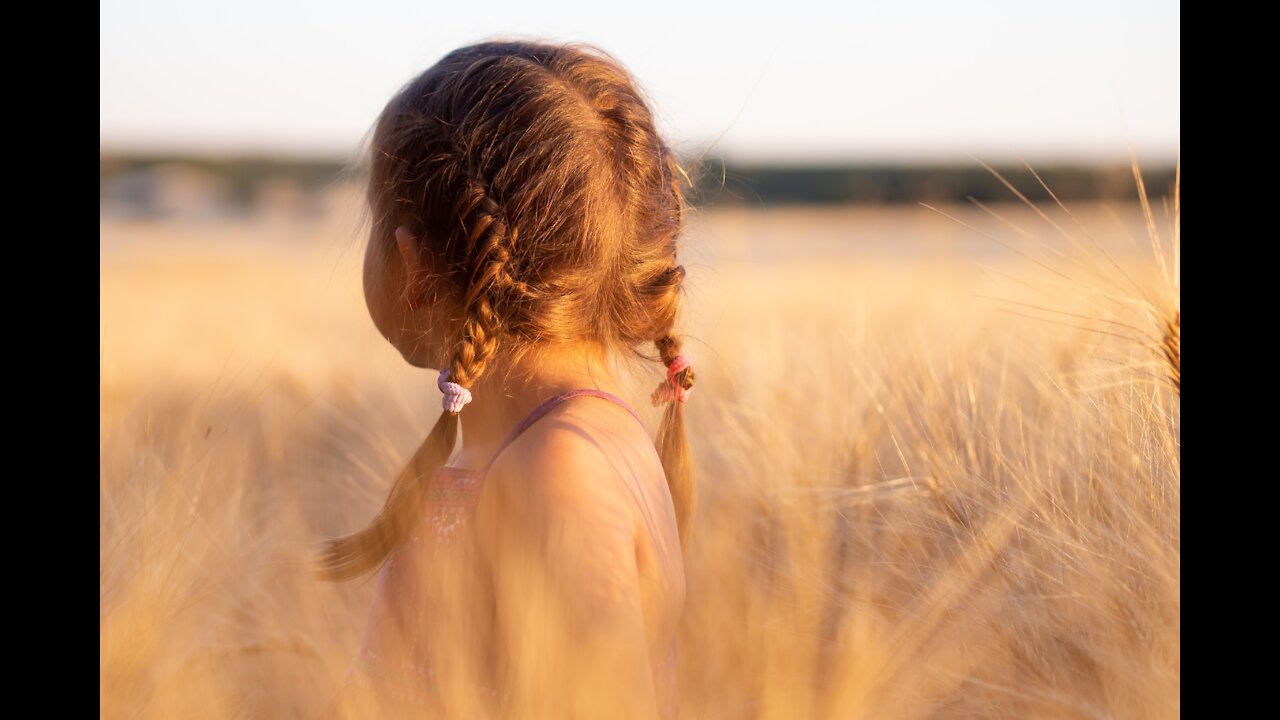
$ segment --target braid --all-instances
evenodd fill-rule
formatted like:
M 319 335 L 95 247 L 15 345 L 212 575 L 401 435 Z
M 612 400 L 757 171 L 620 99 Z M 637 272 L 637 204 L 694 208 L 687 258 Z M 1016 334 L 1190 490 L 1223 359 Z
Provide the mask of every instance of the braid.
M 669 334 L 655 341 L 655 345 L 658 351 L 662 364 L 669 367 L 677 356 L 681 354 L 682 343 L 678 336 Z M 675 382 L 688 391 L 694 387 L 695 375 L 691 365 L 677 373 L 674 378 Z
M 665 407 L 655 443 L 666 475 L 676 514 L 677 524 L 682 545 L 688 546 L 696 505 L 696 488 L 688 450 L 683 412 L 684 402 L 668 402 Z M 680 355 L 682 343 L 678 336 L 669 332 L 656 340 L 655 344 L 664 365 L 669 365 Z M 674 380 L 686 389 L 692 389 L 694 382 L 694 373 L 692 367 L 688 367 L 675 375 Z
M 510 226 L 503 209 L 490 195 L 474 174 L 467 173 L 454 212 L 461 220 L 469 257 L 474 258 L 466 291 L 461 339 L 450 364 L 450 380 L 468 388 L 484 373 L 487 364 L 496 353 L 503 328 L 501 320 L 502 304 L 514 296 L 529 295 L 527 286 L 514 280 L 509 269 L 511 254 L 509 248 L 518 236 L 515 228 Z M 367 528 L 356 533 L 327 541 L 320 562 L 320 575 L 326 579 L 345 580 L 362 576 L 379 568 L 395 548 L 402 544 L 420 515 L 421 502 L 431 478 L 449 459 L 457 442 L 458 420 L 456 413 L 445 412 L 440 416 L 428 437 L 396 479 L 382 509 Z
M 451 362 L 451 377 L 462 386 L 469 387 L 484 373 L 487 364 L 496 353 L 499 339 L 504 330 L 502 321 L 504 305 L 516 297 L 530 294 L 527 285 L 514 279 L 511 273 L 511 249 L 518 236 L 517 230 L 510 225 L 503 207 L 489 194 L 484 183 L 469 173 L 464 182 L 464 191 L 455 204 L 455 215 L 462 219 L 468 256 L 473 260 L 464 301 L 464 318 L 459 346 Z

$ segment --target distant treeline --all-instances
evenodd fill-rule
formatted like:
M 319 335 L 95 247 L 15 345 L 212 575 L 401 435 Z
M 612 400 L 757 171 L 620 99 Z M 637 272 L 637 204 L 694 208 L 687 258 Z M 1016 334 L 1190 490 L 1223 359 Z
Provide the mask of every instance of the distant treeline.
M 914 165 L 727 165 L 713 160 L 694 173 L 695 201 L 708 205 L 772 206 L 798 204 L 831 204 L 947 202 L 975 199 L 986 203 L 1018 199 L 996 174 L 978 164 Z M 1030 169 L 1022 164 L 992 168 L 1030 200 L 1044 203 L 1052 200 L 1045 186 L 1062 201 L 1137 199 L 1135 176 L 1130 165 L 1032 165 Z M 1149 197 L 1169 192 L 1176 176 L 1173 164 L 1141 169 Z
M 188 155 L 101 154 L 100 158 L 101 200 L 104 212 L 142 216 L 194 212 L 209 214 L 244 213 L 282 202 L 281 197 L 291 198 L 283 204 L 300 212 L 322 212 L 322 195 L 353 175 L 343 162 L 333 159 L 287 159 L 264 157 L 219 157 Z M 690 172 L 692 202 L 702 206 L 773 207 L 798 204 L 939 203 L 974 199 L 988 203 L 1018 198 L 995 174 L 975 162 L 931 165 L 905 164 L 790 165 L 776 164 L 736 164 L 710 158 L 697 167 L 685 166 Z M 1136 182 L 1128 164 L 1092 165 L 1044 164 L 1032 166 L 1043 182 L 1063 201 L 1136 199 Z M 994 169 L 1032 201 L 1050 201 L 1050 196 L 1028 168 L 1022 165 L 997 165 Z M 1142 169 L 1149 195 L 1157 196 L 1170 192 L 1176 174 L 1172 163 Z
M 266 184 L 291 183 L 304 193 L 314 193 L 332 186 L 341 180 L 344 164 L 334 158 L 279 158 L 259 156 L 231 157 L 184 154 L 115 154 L 101 153 L 100 158 L 101 200 L 110 203 L 115 195 L 135 196 L 149 194 L 140 188 L 162 185 L 166 178 L 180 177 L 185 180 L 197 180 L 229 210 L 252 209 Z

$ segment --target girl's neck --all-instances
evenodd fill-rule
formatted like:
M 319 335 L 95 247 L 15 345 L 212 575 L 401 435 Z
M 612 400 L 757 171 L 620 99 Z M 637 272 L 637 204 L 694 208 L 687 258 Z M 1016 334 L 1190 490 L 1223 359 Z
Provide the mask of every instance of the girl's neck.
M 604 352 L 592 346 L 573 345 L 541 348 L 524 353 L 514 360 L 491 362 L 482 376 L 471 388 L 473 399 L 458 416 L 461 422 L 461 450 L 452 464 L 462 468 L 479 469 L 489 461 L 513 428 L 542 402 L 560 393 L 579 388 L 594 388 L 617 394 L 618 383 Z

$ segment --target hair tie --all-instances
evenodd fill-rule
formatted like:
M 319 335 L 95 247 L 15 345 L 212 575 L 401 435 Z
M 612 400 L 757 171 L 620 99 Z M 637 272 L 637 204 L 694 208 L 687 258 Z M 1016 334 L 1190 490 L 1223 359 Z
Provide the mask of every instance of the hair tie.
M 651 396 L 652 401 L 654 405 L 671 402 L 685 402 L 693 388 L 687 388 L 676 381 L 676 376 L 681 372 L 691 367 L 691 361 L 684 355 L 677 355 L 667 366 L 667 376 L 665 381 L 660 383 Z
M 472 401 L 472 394 L 468 389 L 456 383 L 448 381 L 449 369 L 444 369 L 439 373 L 437 384 L 439 390 L 443 393 L 442 406 L 445 411 L 454 414 L 459 413 L 465 405 Z

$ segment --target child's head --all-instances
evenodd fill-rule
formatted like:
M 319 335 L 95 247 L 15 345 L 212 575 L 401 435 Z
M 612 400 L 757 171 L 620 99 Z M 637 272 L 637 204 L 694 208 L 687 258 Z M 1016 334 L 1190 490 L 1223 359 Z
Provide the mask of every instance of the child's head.
M 644 352 L 651 342 L 666 365 L 681 353 L 675 326 L 684 271 L 675 256 L 684 213 L 680 166 L 656 130 L 651 111 L 627 71 L 604 52 L 584 46 L 491 41 L 454 50 L 393 96 L 377 120 L 371 144 L 369 202 L 373 220 L 365 264 L 365 297 L 376 326 L 413 365 L 448 369 L 451 381 L 470 388 L 496 363 L 554 343 Z M 382 512 L 365 531 L 332 542 L 325 566 L 338 577 L 351 577 L 376 567 L 399 542 L 414 513 L 419 483 L 397 481 Z M 679 402 L 669 402 L 657 440 L 684 538 L 693 500 Z M 456 438 L 457 416 L 445 412 L 427 440 L 434 465 L 446 463 Z M 671 382 L 691 388 L 692 370 L 681 370 Z
M 394 95 L 378 119 L 372 141 L 369 196 L 373 219 L 366 264 L 366 293 L 375 322 L 411 363 L 449 369 L 453 380 L 466 387 L 478 381 L 495 355 L 521 353 L 535 343 L 591 343 L 606 348 L 635 348 L 658 341 L 678 353 L 671 343 L 684 271 L 675 254 L 684 207 L 676 158 L 657 133 L 651 112 L 625 69 L 601 52 L 577 47 L 511 42 L 474 45 L 449 54 Z

